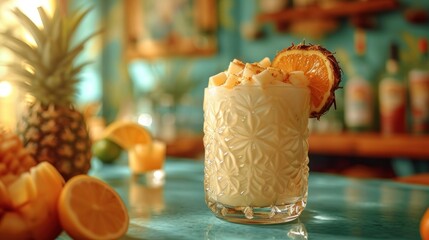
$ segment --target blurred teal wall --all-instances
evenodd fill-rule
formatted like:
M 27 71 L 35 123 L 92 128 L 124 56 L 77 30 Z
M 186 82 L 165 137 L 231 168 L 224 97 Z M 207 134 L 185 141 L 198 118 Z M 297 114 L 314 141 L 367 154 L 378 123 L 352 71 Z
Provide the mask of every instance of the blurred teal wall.
M 141 60 L 133 61 L 126 66 L 122 55 L 123 19 L 123 1 L 115 0 L 109 0 L 85 1 L 73 1 L 73 7 L 84 5 L 95 5 L 94 15 L 88 20 L 86 30 L 101 26 L 105 29 L 105 33 L 89 47 L 88 56 L 95 59 L 95 64 L 87 68 L 84 72 L 80 95 L 80 102 L 101 100 L 103 103 L 102 114 L 109 122 L 114 120 L 123 108 L 130 108 L 134 111 L 139 111 L 135 101 L 153 92 L 161 77 L 170 84 L 180 84 L 175 76 L 191 81 L 193 88 L 187 95 L 183 104 L 178 104 L 176 110 L 179 114 L 180 120 L 196 131 L 202 131 L 202 108 L 203 92 L 209 77 L 227 68 L 229 61 L 235 58 L 250 62 L 257 61 L 266 56 L 273 58 L 276 52 L 288 46 L 292 43 L 298 43 L 304 40 L 308 43 L 321 44 L 330 50 L 336 53 L 344 72 L 343 82 L 346 82 L 350 64 L 350 60 L 354 51 L 353 45 L 355 29 L 348 20 L 341 20 L 337 29 L 332 33 L 316 39 L 306 36 L 300 36 L 276 31 L 273 24 L 266 24 L 260 27 L 264 36 L 256 40 L 244 38 L 240 32 L 241 25 L 254 20 L 258 12 L 259 0 L 218 0 L 219 19 L 218 34 L 218 52 L 215 56 L 191 58 L 185 57 L 153 61 Z M 406 66 L 412 66 L 417 56 L 417 38 L 422 37 L 429 38 L 429 24 L 419 25 L 411 24 L 404 19 L 404 11 L 410 7 L 420 7 L 429 11 L 429 1 L 421 0 L 400 0 L 401 8 L 392 12 L 382 13 L 376 15 L 376 28 L 367 31 L 367 56 L 375 72 L 373 81 L 377 81 L 377 75 L 383 71 L 388 52 L 390 42 L 395 40 L 400 46 L 402 59 Z M 154 69 L 159 73 L 154 75 Z

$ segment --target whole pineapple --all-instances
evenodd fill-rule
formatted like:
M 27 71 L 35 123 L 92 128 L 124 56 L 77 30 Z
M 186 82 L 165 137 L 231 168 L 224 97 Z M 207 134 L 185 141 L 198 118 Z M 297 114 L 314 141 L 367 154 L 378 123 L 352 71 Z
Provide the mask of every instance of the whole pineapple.
M 24 40 L 16 37 L 9 33 L 2 34 L 5 40 L 4 46 L 11 50 L 20 59 L 20 63 L 10 63 L 10 69 L 18 76 L 17 83 L 31 97 L 18 124 L 17 130 L 26 147 L 38 162 L 47 161 L 54 165 L 66 180 L 77 174 L 86 174 L 90 168 L 91 152 L 91 142 L 83 115 L 73 106 L 76 93 L 77 75 L 87 62 L 76 66 L 73 64 L 75 59 L 83 49 L 85 44 L 95 33 L 76 44 L 71 44 L 73 36 L 77 28 L 89 10 L 77 11 L 69 15 L 62 14 L 58 7 L 50 17 L 43 8 L 38 8 L 39 14 L 43 24 L 40 28 L 18 9 L 14 9 L 13 12 L 22 25 L 31 35 L 34 40 L 35 44 L 29 44 Z

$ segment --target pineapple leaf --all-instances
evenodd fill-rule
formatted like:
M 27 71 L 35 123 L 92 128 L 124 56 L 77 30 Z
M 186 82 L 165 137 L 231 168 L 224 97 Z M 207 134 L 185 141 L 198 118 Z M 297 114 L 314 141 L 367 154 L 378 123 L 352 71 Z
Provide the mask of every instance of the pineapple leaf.
M 59 47 L 59 52 L 64 53 L 62 52 L 67 52 L 69 47 L 70 41 L 69 41 L 67 36 L 68 34 L 67 23 L 65 22 L 63 22 L 60 33 L 61 35 L 58 43 Z
M 28 65 L 35 69 L 39 69 L 37 70 L 42 74 L 46 74 L 47 70 L 46 69 L 41 63 L 37 55 L 36 51 L 37 50 L 30 47 L 24 42 L 23 42 L 18 39 L 20 41 L 12 42 L 4 42 L 3 45 L 25 61 Z
M 95 32 L 90 35 L 84 39 L 76 46 L 67 53 L 58 64 L 57 68 L 60 69 L 64 66 L 66 66 L 71 65 L 71 64 L 76 57 L 84 48 L 85 43 L 89 41 L 91 38 L 100 33 L 101 33 L 101 29 L 100 31 Z
M 58 64 L 58 68 L 60 68 L 64 66 L 70 65 L 77 55 L 84 49 L 84 45 L 93 37 L 98 34 L 102 32 L 101 30 L 98 31 L 93 33 L 81 41 L 80 43 L 67 53 L 67 55 L 63 57 L 62 61 Z
M 76 92 L 76 88 L 75 87 L 67 86 L 68 87 L 58 88 L 56 91 L 59 96 L 68 96 L 71 94 L 67 94 L 71 92 Z M 71 98 L 73 98 L 72 96 Z
M 43 53 L 42 51 L 41 61 L 44 67 L 49 68 L 52 64 L 51 63 L 55 61 L 55 60 L 51 58 L 52 48 L 52 41 L 48 40 L 44 45 L 44 48 L 42 48 Z
M 43 25 L 44 31 L 49 32 L 51 32 L 52 24 L 51 19 L 47 14 L 45 10 L 41 7 L 38 7 L 38 9 L 39 15 L 42 21 Z
M 91 7 L 87 9 L 79 12 L 80 11 L 77 11 L 71 14 L 70 22 L 67 23 L 71 25 L 68 26 L 69 31 L 68 32 L 68 36 L 66 40 L 69 42 L 70 42 L 73 36 L 83 19 L 93 8 L 94 7 Z
M 65 21 L 60 12 L 59 8 L 57 8 L 54 12 L 54 13 L 51 19 L 52 25 L 51 29 L 49 32 L 51 38 L 56 44 L 53 45 L 53 53 L 55 53 L 54 59 L 56 59 L 56 57 L 61 55 L 65 52 L 67 52 L 67 45 L 65 45 L 63 40 L 64 38 L 64 33 L 68 32 L 67 26 L 64 26 Z
M 90 39 L 99 34 L 101 34 L 105 31 L 102 29 L 97 30 L 99 31 L 94 32 L 88 36 L 86 36 L 88 37 L 80 42 L 83 43 L 84 43 L 89 41 Z
M 45 38 L 42 30 L 37 27 L 31 20 L 29 17 L 25 15 L 22 11 L 17 8 L 15 8 L 13 12 L 21 23 L 27 30 L 32 36 L 38 46 L 43 46 L 43 45 Z
M 25 79 L 26 79 L 30 80 L 34 78 L 34 73 L 28 69 L 23 67 L 21 64 L 15 63 L 11 63 L 6 65 L 12 72 L 21 77 Z
M 27 57 L 28 58 L 29 58 L 29 54 L 27 54 L 28 52 L 24 49 L 22 45 L 18 44 L 18 42 L 12 43 L 14 42 L 4 42 L 3 45 L 14 53 L 23 58 Z
M 21 79 L 13 79 L 10 81 L 14 84 L 20 89 L 24 90 L 25 92 L 29 92 L 31 88 L 31 84 L 27 81 L 25 81 Z
M 65 67 L 71 65 L 77 55 L 84 49 L 83 44 L 80 44 L 72 50 L 67 53 L 61 60 L 58 64 L 57 67 L 58 70 L 62 70 Z
M 4 46 L 13 52 L 19 54 L 19 55 L 24 57 L 24 59 L 28 59 L 31 61 L 37 60 L 37 50 L 27 43 L 20 39 L 14 36 L 7 33 L 0 33 L 4 38 L 6 40 L 5 44 L 7 44 L 8 45 Z
M 34 54 L 32 50 L 27 51 L 23 49 L 19 42 L 15 42 L 15 46 L 14 43 L 8 42 L 3 42 L 4 46 L 9 49 L 13 52 L 18 56 L 25 60 L 26 63 L 33 68 L 37 69 L 43 74 L 47 73 L 45 68 L 39 61 L 37 57 L 34 57 Z
M 54 41 L 58 41 L 61 37 L 62 30 L 63 28 L 62 23 L 64 22 L 61 20 L 57 20 L 59 21 L 54 21 L 52 24 L 52 28 L 50 32 L 50 38 L 54 40 Z
M 70 72 L 70 76 L 74 76 L 80 72 L 83 68 L 92 63 L 92 61 L 88 61 L 83 63 L 82 63 L 74 67 L 73 68 Z
M 76 11 L 71 14 L 70 13 L 70 17 L 64 20 L 62 28 L 64 30 L 60 33 L 62 34 L 60 43 L 62 52 L 66 52 L 67 51 L 75 31 L 79 26 L 81 22 L 85 16 L 89 11 L 92 8 L 90 8 L 85 11 L 81 12 Z
M 59 42 L 61 37 L 60 34 L 63 32 L 62 25 L 63 20 L 59 17 L 60 15 L 58 10 L 54 12 L 54 14 L 51 18 L 48 16 L 43 8 L 39 7 L 39 14 L 42 20 L 44 28 L 43 31 L 45 34 L 45 42 L 43 43 L 43 47 L 40 47 L 39 50 L 42 57 L 42 61 L 45 67 L 46 66 L 54 65 L 53 64 L 61 53 L 59 44 L 53 44 Z

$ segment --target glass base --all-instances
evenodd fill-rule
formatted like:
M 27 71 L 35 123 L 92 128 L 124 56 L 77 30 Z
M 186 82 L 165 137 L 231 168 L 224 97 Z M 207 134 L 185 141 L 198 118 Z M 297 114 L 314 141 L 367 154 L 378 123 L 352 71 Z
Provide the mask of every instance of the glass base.
M 163 186 L 165 182 L 165 174 L 164 170 L 160 169 L 158 170 L 154 170 L 140 173 L 132 172 L 131 176 L 131 180 L 135 183 L 136 183 L 149 187 L 156 187 Z
M 298 218 L 304 209 L 306 205 L 307 201 L 307 197 L 305 197 L 294 203 L 290 204 L 273 206 L 267 207 L 256 207 L 244 206 L 236 207 L 224 205 L 224 204 L 209 200 L 207 200 L 207 205 L 214 214 L 219 218 L 228 221 L 236 223 L 249 224 L 278 224 L 292 221 Z

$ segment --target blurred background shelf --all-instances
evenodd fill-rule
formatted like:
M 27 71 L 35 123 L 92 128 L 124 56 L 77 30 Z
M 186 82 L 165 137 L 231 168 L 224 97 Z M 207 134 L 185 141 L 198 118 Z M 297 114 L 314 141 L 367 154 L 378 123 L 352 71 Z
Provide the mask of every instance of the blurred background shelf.
M 311 154 L 316 154 L 342 156 L 374 157 L 389 158 L 401 157 L 424 160 L 429 160 L 429 136 L 398 135 L 386 136 L 374 133 L 367 133 L 363 134 L 359 133 L 339 133 L 337 134 L 312 134 L 309 139 L 310 151 Z
M 288 22 L 311 18 L 316 18 L 321 19 L 345 17 L 377 13 L 397 9 L 400 5 L 394 0 L 373 0 L 371 1 L 363 1 L 339 2 L 334 5 L 316 6 L 303 7 L 297 8 L 285 9 L 278 12 L 270 13 L 265 13 L 258 15 L 258 20 L 262 22 Z

